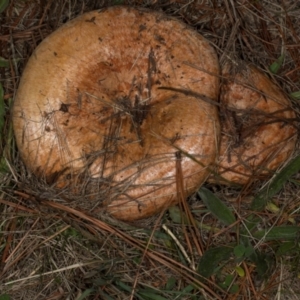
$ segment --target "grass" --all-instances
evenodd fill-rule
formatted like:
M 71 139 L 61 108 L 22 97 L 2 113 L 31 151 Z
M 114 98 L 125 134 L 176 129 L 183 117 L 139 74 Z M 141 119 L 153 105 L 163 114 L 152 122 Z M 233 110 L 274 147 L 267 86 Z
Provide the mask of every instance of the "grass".
M 17 299 L 141 299 L 149 300 L 184 299 L 299 299 L 300 257 L 300 182 L 299 177 L 300 161 L 299 150 L 291 159 L 272 179 L 243 188 L 206 184 L 186 202 L 182 197 L 179 205 L 153 218 L 132 224 L 127 224 L 103 215 L 96 218 L 87 211 L 74 209 L 58 202 L 52 197 L 39 194 L 39 183 L 29 177 L 18 155 L 13 135 L 10 112 L 20 76 L 29 56 L 40 41 L 63 23 L 85 11 L 118 4 L 142 6 L 163 11 L 189 24 L 208 38 L 217 50 L 221 62 L 230 54 L 256 64 L 259 68 L 269 73 L 293 101 L 293 107 L 297 114 L 300 88 L 300 58 L 299 54 L 300 24 L 300 6 L 292 1 L 206 1 L 146 1 L 140 0 L 108 1 L 88 1 L 15 0 L 11 1 L 0 1 L 0 44 L 0 196 L 0 300 Z

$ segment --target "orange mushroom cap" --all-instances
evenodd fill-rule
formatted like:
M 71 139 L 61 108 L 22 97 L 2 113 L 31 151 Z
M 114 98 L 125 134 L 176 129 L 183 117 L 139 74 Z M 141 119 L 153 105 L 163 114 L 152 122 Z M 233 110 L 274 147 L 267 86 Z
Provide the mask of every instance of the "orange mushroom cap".
M 264 74 L 252 65 L 240 63 L 237 68 L 227 63 L 222 72 L 224 80 L 221 86 L 220 98 L 221 108 L 221 138 L 220 153 L 217 168 L 217 174 L 210 176 L 209 182 L 230 183 L 235 183 L 243 185 L 251 181 L 258 179 L 265 179 L 273 174 L 275 170 L 283 164 L 291 155 L 294 151 L 297 137 L 297 132 L 295 124 L 296 115 L 291 106 L 291 102 L 275 84 Z
M 209 172 L 208 168 L 215 160 L 218 146 L 219 128 L 218 112 L 216 106 L 203 100 L 217 101 L 219 67 L 215 52 L 204 38 L 181 22 L 157 12 L 124 7 L 113 7 L 108 9 L 86 13 L 64 25 L 41 42 L 28 62 L 21 79 L 14 105 L 13 120 L 17 143 L 22 159 L 32 172 L 59 187 L 89 196 L 88 200 L 98 205 L 98 209 L 105 210 L 119 219 L 134 220 L 149 216 L 160 211 L 176 202 L 176 152 L 182 152 L 181 165 L 187 194 L 194 192 L 206 178 Z M 203 95 L 189 94 L 187 90 Z

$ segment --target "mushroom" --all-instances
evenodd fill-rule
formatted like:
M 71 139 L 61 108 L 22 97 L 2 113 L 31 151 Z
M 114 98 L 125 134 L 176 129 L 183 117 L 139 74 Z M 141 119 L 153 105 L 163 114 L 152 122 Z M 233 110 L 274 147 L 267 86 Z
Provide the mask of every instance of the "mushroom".
M 221 85 L 220 100 L 221 108 L 220 112 L 221 116 L 221 140 L 219 160 L 217 164 L 217 172 L 209 178 L 208 182 L 231 183 L 235 183 L 243 185 L 257 179 L 265 179 L 273 174 L 291 155 L 295 147 L 297 137 L 295 123 L 295 114 L 291 107 L 290 101 L 283 93 L 269 78 L 256 68 L 250 64 L 240 63 L 235 68 L 227 62 L 222 72 L 224 81 Z
M 186 195 L 193 193 L 209 175 L 209 167 L 214 163 L 219 144 L 219 122 L 216 102 L 218 97 L 219 71 L 217 56 L 207 40 L 183 23 L 158 12 L 128 7 L 112 7 L 101 11 L 93 11 L 82 15 L 64 25 L 42 41 L 29 60 L 23 73 L 14 103 L 13 116 L 14 129 L 19 152 L 28 169 L 38 177 L 62 191 L 84 196 L 84 201 L 91 202 L 98 210 L 105 211 L 117 218 L 130 221 L 150 216 L 177 202 L 176 180 L 178 165 L 182 170 Z

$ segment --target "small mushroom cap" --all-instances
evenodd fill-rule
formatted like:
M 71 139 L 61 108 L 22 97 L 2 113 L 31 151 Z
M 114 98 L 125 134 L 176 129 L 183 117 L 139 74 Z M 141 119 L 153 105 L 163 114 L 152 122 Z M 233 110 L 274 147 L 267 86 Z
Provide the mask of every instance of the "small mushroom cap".
M 18 147 L 24 162 L 33 173 L 58 187 L 89 196 L 84 199 L 98 205 L 98 210 L 104 210 L 116 217 L 125 220 L 135 220 L 157 213 L 176 202 L 176 152 L 182 151 L 181 165 L 187 194 L 194 192 L 208 176 L 208 166 L 214 163 L 218 146 L 219 130 L 218 112 L 216 106 L 203 101 L 203 97 L 187 96 L 186 90 L 197 92 L 217 102 L 219 66 L 215 52 L 206 40 L 183 23 L 157 12 L 124 7 L 113 7 L 105 10 L 89 12 L 67 23 L 45 39 L 37 48 L 28 62 L 21 79 L 13 110 L 13 122 Z
M 258 179 L 265 179 L 273 174 L 275 170 L 279 167 L 290 157 L 294 150 L 297 137 L 295 122 L 296 115 L 292 109 L 290 101 L 276 85 L 265 75 L 252 65 L 241 63 L 238 68 L 234 70 L 229 64 L 225 65 L 222 73 L 224 81 L 221 87 L 220 101 L 221 103 L 221 139 L 220 154 L 216 174 L 209 177 L 209 182 L 229 183 L 235 183 L 243 185 L 251 181 Z

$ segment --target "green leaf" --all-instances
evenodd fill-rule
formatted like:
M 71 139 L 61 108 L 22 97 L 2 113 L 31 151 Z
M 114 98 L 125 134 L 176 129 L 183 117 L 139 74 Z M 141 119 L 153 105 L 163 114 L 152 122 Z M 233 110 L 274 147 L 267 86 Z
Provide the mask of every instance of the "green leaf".
M 182 222 L 182 214 L 183 214 L 178 206 L 173 206 L 168 209 L 169 215 L 173 223 L 177 224 L 181 224 Z
M 279 70 L 282 66 L 284 59 L 284 55 L 282 55 L 273 63 L 272 63 L 270 67 L 269 66 L 269 70 L 274 74 L 277 74 Z
M 267 189 L 268 190 L 268 194 L 272 197 L 281 190 L 284 185 L 290 178 L 292 176 L 300 171 L 300 156 L 299 156 L 295 158 L 287 165 L 287 166 L 282 169 L 280 173 L 276 175 L 276 176 Z
M 268 230 L 261 230 L 254 233 L 253 236 L 258 239 L 262 239 L 263 238 L 268 241 L 273 240 L 293 240 L 300 237 L 300 227 L 298 226 L 277 226 L 279 227 L 274 227 Z
M 231 294 L 236 294 L 239 290 L 239 285 L 237 284 L 233 284 L 230 289 L 231 290 L 229 290 Z
M 206 251 L 201 258 L 198 267 L 198 273 L 204 277 L 208 278 L 209 277 L 215 273 L 215 270 L 219 264 L 220 263 L 225 260 L 229 260 L 228 259 L 232 253 L 233 249 L 229 247 L 221 246 L 219 247 L 213 248 Z
M 246 238 L 241 238 L 240 240 L 241 242 L 245 242 L 247 243 L 246 245 L 242 244 L 242 243 L 234 247 L 233 252 L 237 259 L 235 260 L 238 262 L 240 262 L 251 256 L 255 251 L 252 245 L 250 243 L 247 247 L 248 241 L 244 239 Z
M 246 258 L 253 254 L 255 251 L 255 250 L 252 245 L 248 245 L 250 246 L 245 247 L 245 251 L 244 256 Z
M 210 212 L 222 222 L 226 225 L 230 225 L 236 221 L 235 217 L 231 210 L 217 197 L 210 191 L 203 187 L 197 192 L 207 207 Z
M 235 270 L 240 277 L 244 277 L 245 276 L 245 272 L 243 268 L 239 266 L 237 266 L 236 265 Z
M 0 57 L 0 67 L 8 68 L 9 66 L 9 61 L 5 59 L 2 57 Z
M 223 283 L 219 284 L 224 290 L 228 290 L 229 287 L 229 292 L 233 294 L 234 293 L 235 293 L 239 290 L 239 286 L 236 284 L 234 284 L 234 275 L 230 274 L 228 276 L 227 274 Z
M 189 224 L 190 222 L 187 217 L 185 213 L 177 206 L 173 206 L 168 209 L 169 215 L 173 223 L 178 224 Z M 195 222 L 198 228 L 199 228 L 202 230 L 206 230 L 211 232 L 215 232 L 217 233 L 220 229 L 201 223 L 196 220 L 195 221 Z
M 251 205 L 251 209 L 255 211 L 260 211 L 264 209 L 269 199 L 272 197 L 281 190 L 284 185 L 292 176 L 300 171 L 300 156 L 298 156 L 292 160 L 288 165 L 283 168 L 279 174 L 277 174 L 270 184 L 256 196 Z
M 176 283 L 176 278 L 172 276 L 172 277 L 169 278 L 166 284 L 166 285 L 165 289 L 167 290 L 171 290 L 175 287 Z
M 251 210 L 256 211 L 260 211 L 264 209 L 269 199 L 270 197 L 271 199 L 271 195 L 268 195 L 266 191 L 264 190 L 256 196 L 253 200 L 251 204 Z M 256 217 L 255 219 L 257 219 Z
M 7 8 L 9 4 L 9 0 L 0 0 L 0 13 L 1 13 Z
M 7 173 L 9 172 L 9 168 L 6 161 L 4 157 L 0 157 L 0 173 L 5 174 L 3 173 Z
M 221 283 L 221 285 L 222 287 L 227 289 L 231 284 L 232 286 L 232 283 L 234 279 L 234 275 L 230 274 L 228 274 L 228 276 L 227 274 L 223 283 Z
M 261 219 L 260 217 L 254 214 L 250 214 L 243 222 L 244 228 L 241 228 L 240 236 L 241 236 L 244 245 L 245 245 L 249 246 L 251 243 L 249 239 L 249 233 L 250 233 L 258 227 L 256 226 L 260 223 Z
M 295 242 L 296 241 L 290 241 L 288 242 L 280 243 L 280 245 L 276 252 L 276 256 L 280 256 L 285 255 L 290 252 L 292 252 L 297 249 Z
M 270 269 L 270 264 L 273 263 L 274 263 L 274 259 L 272 260 L 265 254 L 257 251 L 253 253 L 249 258 L 256 266 L 256 270 L 259 278 L 261 279 L 265 277 Z
M 237 258 L 242 258 L 244 255 L 246 251 L 246 247 L 244 245 L 240 244 L 236 246 L 235 246 L 233 250 L 234 254 Z
M 295 91 L 297 92 L 290 93 L 290 96 L 295 99 L 298 100 L 300 100 L 300 91 Z
M 4 294 L 0 295 L 0 300 L 11 300 L 10 296 L 7 294 Z
M 72 227 L 69 228 L 68 228 L 63 232 L 63 236 L 64 235 L 67 237 L 77 237 L 82 235 L 74 228 Z

